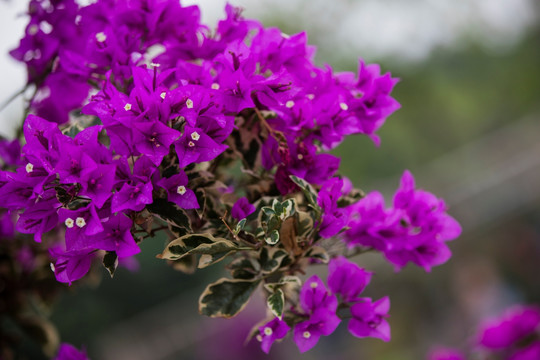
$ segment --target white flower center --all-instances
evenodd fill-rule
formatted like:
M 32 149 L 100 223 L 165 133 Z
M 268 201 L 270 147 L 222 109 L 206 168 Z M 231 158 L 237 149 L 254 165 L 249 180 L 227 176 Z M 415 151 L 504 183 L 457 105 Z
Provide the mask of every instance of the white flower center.
M 192 100 L 188 98 L 186 101 L 186 107 L 190 109 L 193 108 L 194 104 Z
M 215 90 L 218 90 L 220 87 L 221 86 L 217 83 L 212 83 L 211 88 Z
M 310 94 L 306 95 L 309 100 L 313 100 L 315 96 L 314 94 Z
M 318 283 L 314 282 L 311 282 L 310 285 L 310 287 L 314 289 L 318 287 Z
M 307 339 L 309 339 L 311 337 L 311 333 L 309 331 L 305 331 L 303 334 L 303 337 Z
M 340 107 L 343 111 L 347 111 L 348 110 L 348 106 L 347 104 L 342 102 L 341 104 L 340 102 Z
M 166 95 L 166 92 L 162 92 L 160 95 L 161 98 L 164 99 L 165 99 Z
M 100 32 L 96 34 L 95 37 L 98 42 L 102 43 L 106 41 L 107 37 L 104 32 Z
M 287 108 L 291 108 L 295 105 L 294 101 L 290 100 L 288 101 L 287 101 L 285 105 Z
M 257 341 L 262 342 L 262 340 L 263 340 L 261 335 L 259 333 L 256 337 Z
M 67 228 L 73 228 L 74 226 L 74 220 L 72 218 L 68 218 L 65 220 L 65 224 Z
M 181 195 L 184 195 L 186 192 L 187 191 L 185 186 L 182 185 L 177 187 L 177 193 Z
M 157 67 L 155 68 L 160 67 L 160 64 L 156 63 L 151 62 L 153 63 L 149 64 L 153 67 Z
M 33 164 L 29 163 L 28 163 L 25 168 L 27 173 L 29 173 L 33 172 L 33 168 L 34 168 Z
M 305 157 L 301 154 L 298 154 L 297 157 L 300 161 L 301 160 Z
M 132 105 L 130 103 L 126 103 L 126 105 L 124 107 L 125 111 L 130 111 L 132 109 Z
M 200 135 L 195 131 L 196 132 L 191 133 L 191 137 L 194 141 L 198 141 L 200 139 Z
M 271 328 L 269 327 L 265 327 L 264 329 L 264 333 L 267 337 L 268 336 L 272 335 L 273 332 Z
M 189 141 L 188 146 L 190 147 L 194 147 L 195 145 L 195 143 L 191 141 Z
M 33 35 L 37 34 L 37 33 L 39 29 L 37 25 L 34 24 L 32 25 L 28 28 L 28 33 L 33 36 Z
M 80 228 L 84 227 L 86 224 L 85 219 L 81 217 L 77 217 L 75 221 L 76 225 Z

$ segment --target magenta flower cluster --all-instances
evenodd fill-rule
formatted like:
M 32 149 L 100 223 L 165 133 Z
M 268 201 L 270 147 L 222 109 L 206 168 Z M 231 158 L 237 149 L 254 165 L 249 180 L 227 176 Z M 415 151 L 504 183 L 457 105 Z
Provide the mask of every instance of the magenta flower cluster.
M 307 279 L 300 291 L 299 298 L 300 309 L 298 313 L 304 320 L 294 325 L 293 338 L 301 353 L 305 352 L 314 347 L 322 336 L 328 336 L 336 330 L 341 321 L 341 317 L 349 318 L 348 330 L 354 336 L 359 338 L 370 337 L 378 338 L 384 341 L 390 341 L 390 326 L 386 320 L 390 305 L 388 297 L 384 297 L 374 302 L 369 298 L 359 296 L 370 282 L 372 274 L 342 256 L 333 259 L 329 262 L 328 289 L 318 276 L 314 275 Z M 258 339 L 263 350 L 268 353 L 274 341 L 284 338 L 290 329 L 286 322 L 277 317 L 269 322 L 259 327 Z M 338 317 L 338 309 L 349 311 L 347 316 L 342 310 Z
M 526 306 L 518 305 L 509 308 L 502 314 L 498 317 L 486 320 L 480 325 L 475 336 L 471 341 L 473 347 L 470 351 L 471 358 L 481 358 L 501 360 L 535 360 L 540 359 L 540 308 L 536 306 Z M 468 358 L 463 351 L 441 348 L 433 351 L 429 356 L 429 360 L 464 360 Z
M 398 80 L 359 59 L 358 72 L 335 73 L 329 65 L 319 67 L 313 62 L 315 48 L 307 44 L 307 34 L 286 35 L 276 28 L 265 28 L 260 22 L 242 18 L 240 9 L 226 5 L 226 16 L 213 30 L 201 23 L 199 7 L 182 5 L 178 0 L 99 0 L 82 7 L 74 0 L 31 0 L 28 8 L 29 22 L 23 38 L 11 55 L 26 65 L 28 86 L 35 89 L 22 130 L 25 139 L 0 142 L 0 157 L 4 160 L 0 174 L 0 239 L 19 233 L 33 235 L 35 241 L 47 243 L 56 280 L 70 284 L 88 274 L 94 259 L 100 259 L 112 275 L 117 264 L 140 252 L 138 242 L 164 229 L 170 241 L 160 258 L 173 262 L 184 271 L 190 263 L 203 268 L 230 256 L 237 256 L 229 265 L 233 279 L 223 279 L 209 285 L 201 297 L 199 311 L 210 316 L 232 317 L 242 309 L 253 291 L 262 283 L 268 292 L 268 304 L 275 317 L 258 329 L 263 351 L 268 352 L 273 342 L 291 332 L 301 353 L 313 348 L 321 336 L 329 336 L 346 317 L 351 335 L 390 340 L 388 296 L 376 301 L 360 296 L 373 274 L 318 245 L 326 238 L 345 242 L 351 253 L 378 250 L 398 270 L 411 262 L 427 270 L 448 260 L 451 253 L 446 243 L 461 234 L 460 226 L 448 213 L 444 201 L 425 191 L 416 189 L 412 175 L 406 170 L 389 209 L 377 191 L 364 195 L 338 173 L 340 159 L 328 153 L 350 135 L 363 133 L 379 146 L 377 131 L 400 105 L 390 94 Z M 312 262 L 329 263 L 328 288 L 318 276 L 310 277 L 293 297 L 284 276 L 296 277 Z M 243 178 L 229 168 L 241 163 Z M 75 354 L 77 350 L 66 346 L 60 351 Z
M 370 247 L 382 252 L 388 261 L 398 270 L 410 262 L 430 271 L 431 267 L 442 264 L 450 258 L 451 254 L 446 242 L 454 239 L 460 235 L 461 231 L 459 223 L 446 213 L 447 208 L 443 200 L 426 191 L 416 190 L 413 176 L 409 171 L 405 171 L 401 179 L 401 185 L 394 195 L 392 208 L 386 209 L 383 196 L 377 191 L 371 192 L 358 202 L 352 205 L 352 219 L 349 223 L 350 230 L 345 233 L 345 241 L 352 247 L 360 245 Z

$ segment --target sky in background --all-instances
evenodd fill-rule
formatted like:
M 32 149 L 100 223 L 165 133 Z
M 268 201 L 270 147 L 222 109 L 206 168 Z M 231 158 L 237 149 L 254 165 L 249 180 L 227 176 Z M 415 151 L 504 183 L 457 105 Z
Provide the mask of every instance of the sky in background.
M 419 62 L 427 58 L 433 50 L 441 46 L 448 47 L 458 46 L 459 40 L 470 39 L 484 45 L 491 51 L 503 51 L 519 40 L 527 28 L 536 22 L 537 15 L 533 0 L 360 0 L 336 0 L 331 2 L 323 0 L 230 0 L 232 4 L 245 8 L 245 17 L 264 19 L 272 16 L 304 26 L 309 33 L 315 32 L 319 42 L 332 53 L 341 56 L 357 56 L 361 54 L 368 59 L 392 58 L 407 62 Z M 27 21 L 23 15 L 27 2 L 23 0 L 0 1 L 0 80 L 0 104 L 24 86 L 25 76 L 23 67 L 9 58 L 8 51 L 16 46 Z M 183 4 L 198 4 L 202 10 L 203 22 L 212 25 L 224 15 L 225 0 L 210 0 L 192 1 L 182 1 Z M 15 122 L 21 118 L 23 101 L 19 98 L 0 113 L 0 135 L 12 135 Z M 90 1 L 79 1 L 84 4 Z M 331 63 L 332 59 L 324 59 Z

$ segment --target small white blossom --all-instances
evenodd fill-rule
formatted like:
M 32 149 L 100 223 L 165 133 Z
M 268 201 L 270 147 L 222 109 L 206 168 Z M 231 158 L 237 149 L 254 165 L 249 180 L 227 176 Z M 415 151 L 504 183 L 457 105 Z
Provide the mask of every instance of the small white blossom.
M 65 220 L 65 224 L 67 228 L 73 228 L 75 223 L 73 219 L 72 218 L 68 218 Z
M 200 138 L 200 134 L 199 134 L 195 131 L 191 133 L 191 137 L 194 141 L 198 141 Z
M 86 224 L 86 223 L 85 219 L 81 217 L 77 217 L 75 221 L 76 224 L 79 228 L 83 228 Z
M 96 34 L 95 37 L 98 42 L 102 43 L 106 41 L 107 37 L 104 32 L 100 32 Z

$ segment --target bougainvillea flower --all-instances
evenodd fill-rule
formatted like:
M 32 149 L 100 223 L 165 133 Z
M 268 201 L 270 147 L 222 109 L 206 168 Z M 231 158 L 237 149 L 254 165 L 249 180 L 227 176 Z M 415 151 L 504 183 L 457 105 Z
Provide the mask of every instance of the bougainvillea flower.
M 286 322 L 276 317 L 269 322 L 259 327 L 259 336 L 261 336 L 257 338 L 261 341 L 261 348 L 264 352 L 268 354 L 273 343 L 277 340 L 284 338 L 290 329 Z
M 428 356 L 428 360 L 466 360 L 465 356 L 460 352 L 456 350 L 452 349 L 444 348 L 439 348 L 432 350 Z
M 83 277 L 89 270 L 94 257 L 95 249 L 64 251 L 59 247 L 49 249 L 49 253 L 54 260 L 53 270 L 57 281 L 71 285 L 73 281 L 75 281 Z
M 250 215 L 256 210 L 255 206 L 250 203 L 246 197 L 241 197 L 236 201 L 231 210 L 231 216 L 236 219 L 239 220 L 246 218 Z
M 340 294 L 344 302 L 353 302 L 357 300 L 359 295 L 369 283 L 372 275 L 372 273 L 361 268 L 356 264 L 348 260 L 342 256 L 331 259 L 328 265 L 328 286 L 333 294 Z
M 369 298 L 365 298 L 364 301 L 354 304 L 351 308 L 351 313 L 352 317 L 349 321 L 348 328 L 349 332 L 353 335 L 360 338 L 365 337 L 373 337 L 378 338 L 386 342 L 390 340 L 390 326 L 386 320 L 390 306 L 390 302 L 388 297 L 383 297 L 380 300 L 373 302 Z
M 540 328 L 540 308 L 533 306 L 517 306 L 507 310 L 502 316 L 488 321 L 480 327 L 477 343 L 485 348 L 496 350 L 506 348 L 528 336 Z
M 308 351 L 316 345 L 322 335 L 327 336 L 333 333 L 336 329 L 341 321 L 339 317 L 333 312 L 323 308 L 319 308 L 315 312 L 311 314 L 308 320 L 298 323 L 294 328 L 293 338 L 301 353 Z
M 54 360 L 89 360 L 85 350 L 84 349 L 80 350 L 77 349 L 77 348 L 70 344 L 66 343 L 62 343 L 59 348 L 58 353 Z
M 95 244 L 96 248 L 109 251 L 115 251 L 119 258 L 135 255 L 140 252 L 140 249 L 136 243 L 130 231 L 133 224 L 132 220 L 122 214 L 110 216 L 108 221 L 102 223 L 104 229 L 102 232 L 90 237 L 88 241 Z
M 195 194 L 193 190 L 188 187 L 188 177 L 184 172 L 180 170 L 180 172 L 168 178 L 163 178 L 157 182 L 157 185 L 165 189 L 168 195 L 168 200 L 176 204 L 181 208 L 186 209 L 191 209 L 200 208 Z

